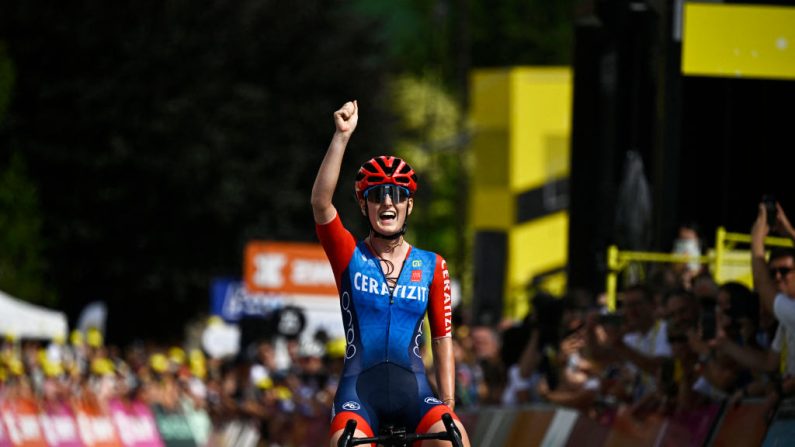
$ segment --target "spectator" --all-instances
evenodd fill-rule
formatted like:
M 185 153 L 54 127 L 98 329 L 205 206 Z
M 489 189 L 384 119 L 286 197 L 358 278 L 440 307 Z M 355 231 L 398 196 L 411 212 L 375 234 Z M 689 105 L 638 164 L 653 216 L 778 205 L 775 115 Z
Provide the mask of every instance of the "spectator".
M 592 314 L 587 335 L 587 343 L 589 351 L 595 360 L 603 364 L 617 362 L 626 364 L 634 376 L 633 396 L 636 400 L 656 390 L 656 379 L 664 360 L 671 357 L 672 353 L 668 338 L 667 323 L 663 320 L 655 320 L 654 314 L 655 306 L 650 290 L 643 285 L 634 285 L 625 290 L 623 296 L 623 322 L 619 325 L 607 324 L 601 325 L 604 330 L 604 336 L 598 337 Z
M 470 336 L 472 340 L 473 354 L 483 374 L 483 385 L 479 391 L 479 401 L 483 404 L 498 404 L 501 402 L 502 394 L 506 384 L 506 374 L 505 367 L 500 356 L 500 339 L 499 335 L 495 329 L 489 326 L 474 326 L 471 331 Z
M 775 250 L 771 253 L 769 261 L 765 262 L 765 239 L 771 231 L 768 221 L 767 209 L 764 204 L 759 204 L 757 218 L 751 230 L 751 239 L 752 269 L 755 287 L 764 308 L 772 313 L 780 323 L 772 347 L 775 352 L 787 352 L 787 358 L 782 360 L 782 377 L 781 390 L 785 395 L 795 391 L 795 349 L 787 348 L 795 345 L 795 252 L 790 249 Z M 775 219 L 771 216 L 775 229 L 782 231 L 789 237 L 795 239 L 795 232 L 782 207 L 777 202 Z M 775 366 L 775 355 L 767 355 L 764 365 L 768 370 Z

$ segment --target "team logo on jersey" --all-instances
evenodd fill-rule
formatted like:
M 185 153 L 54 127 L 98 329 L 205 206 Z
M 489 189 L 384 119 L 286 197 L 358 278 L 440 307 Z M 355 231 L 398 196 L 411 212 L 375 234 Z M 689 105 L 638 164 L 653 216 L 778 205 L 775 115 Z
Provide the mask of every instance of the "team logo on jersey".
M 413 260 L 412 263 L 412 267 L 415 268 L 420 268 L 422 265 L 422 261 L 420 260 Z
M 422 270 L 412 270 L 411 275 L 411 282 L 420 282 L 422 279 Z
M 342 407 L 344 410 L 353 411 L 359 410 L 362 407 L 356 402 L 352 401 L 348 401 L 343 404 Z
M 426 397 L 424 400 L 425 403 L 430 404 L 442 404 L 443 402 L 434 397 Z

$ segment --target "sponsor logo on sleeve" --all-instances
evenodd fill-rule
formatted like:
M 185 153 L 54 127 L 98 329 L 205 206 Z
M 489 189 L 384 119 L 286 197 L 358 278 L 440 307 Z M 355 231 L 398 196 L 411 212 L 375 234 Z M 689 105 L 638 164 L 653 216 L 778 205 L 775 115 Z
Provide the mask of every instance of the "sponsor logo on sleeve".
M 422 270 L 412 270 L 411 275 L 411 282 L 420 282 L 422 279 Z
M 341 405 L 344 410 L 353 411 L 359 410 L 361 407 L 359 403 L 352 401 L 348 401 Z

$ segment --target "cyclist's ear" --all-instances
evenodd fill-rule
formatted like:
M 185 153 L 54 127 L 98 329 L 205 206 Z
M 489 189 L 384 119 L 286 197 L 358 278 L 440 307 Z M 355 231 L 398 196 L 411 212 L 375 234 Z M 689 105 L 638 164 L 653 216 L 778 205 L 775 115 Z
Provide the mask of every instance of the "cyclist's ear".
M 409 215 L 412 213 L 413 207 L 413 199 L 414 198 L 410 197 L 407 202 L 407 215 Z
M 363 216 L 367 216 L 366 209 L 366 205 L 367 207 L 366 201 L 362 199 L 358 199 L 360 210 Z

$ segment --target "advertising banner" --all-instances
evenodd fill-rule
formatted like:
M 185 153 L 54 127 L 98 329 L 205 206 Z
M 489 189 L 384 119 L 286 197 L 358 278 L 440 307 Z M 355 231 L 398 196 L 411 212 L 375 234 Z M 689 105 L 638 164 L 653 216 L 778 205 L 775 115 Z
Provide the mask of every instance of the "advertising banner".
M 79 435 L 75 417 L 70 407 L 66 403 L 56 402 L 49 402 L 41 406 L 44 411 L 40 413 L 40 422 L 44 432 L 45 437 L 49 445 L 55 447 L 80 447 L 83 445 Z
M 134 402 L 126 403 L 116 399 L 109 402 L 109 407 L 112 418 L 118 431 L 121 442 L 126 447 L 162 447 L 164 446 L 157 429 L 157 425 L 153 415 L 147 406 L 139 402 Z
M 2 417 L 6 435 L 12 445 L 22 447 L 47 447 L 47 443 L 42 429 L 39 423 L 38 405 L 35 401 L 26 399 L 14 399 L 0 403 L 0 413 Z
M 270 293 L 252 292 L 248 290 L 243 282 L 238 279 L 224 278 L 214 279 L 211 285 L 211 314 L 220 316 L 225 321 L 233 323 L 239 321 L 245 317 L 260 317 L 264 318 L 279 310 L 283 305 L 282 295 Z
M 158 428 L 165 446 L 170 447 L 196 447 L 196 443 L 191 428 L 182 412 L 170 412 L 156 406 L 152 408 Z
M 105 413 L 101 407 L 87 400 L 75 404 L 75 414 L 80 436 L 84 444 L 94 447 L 121 447 L 122 445 L 117 431 L 109 414 Z
M 316 295 L 332 297 L 337 297 L 336 282 L 328 260 L 320 244 L 252 241 L 246 245 L 244 264 L 245 284 L 249 291 L 293 295 Z

